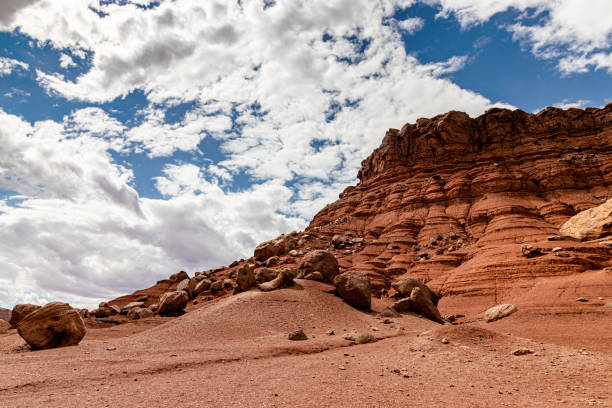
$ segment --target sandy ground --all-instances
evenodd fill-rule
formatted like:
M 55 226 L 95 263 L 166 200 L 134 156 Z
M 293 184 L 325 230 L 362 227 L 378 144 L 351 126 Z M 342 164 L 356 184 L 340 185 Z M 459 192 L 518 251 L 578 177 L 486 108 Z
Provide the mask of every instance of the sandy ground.
M 489 324 L 468 319 L 463 324 L 442 326 L 414 315 L 405 315 L 386 324 L 376 314 L 356 311 L 327 291 L 330 287 L 314 282 L 300 281 L 295 287 L 268 293 L 248 292 L 201 305 L 180 318 L 154 318 L 106 328 L 92 329 L 77 347 L 31 352 L 14 330 L 0 337 L 0 407 L 275 407 L 422 407 L 443 406 L 466 407 L 612 407 L 612 310 L 595 313 L 550 313 L 542 309 L 520 311 L 503 320 Z M 379 338 L 377 342 L 354 346 L 341 336 L 352 331 L 359 333 L 368 331 Z M 310 336 L 308 341 L 288 341 L 287 333 L 300 327 Z M 533 354 L 516 356 L 511 353 L 519 348 L 529 348 Z M 373 307 L 378 312 L 387 304 L 375 300 Z M 326 335 L 332 329 L 336 335 Z

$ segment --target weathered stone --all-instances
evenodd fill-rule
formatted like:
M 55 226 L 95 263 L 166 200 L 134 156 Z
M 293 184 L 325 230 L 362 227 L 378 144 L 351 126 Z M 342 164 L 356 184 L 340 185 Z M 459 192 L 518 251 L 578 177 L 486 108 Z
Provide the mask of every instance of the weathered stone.
M 208 279 L 204 278 L 198 282 L 194 289 L 194 297 L 205 291 L 210 290 L 210 289 L 212 282 Z
M 0 320 L 0 334 L 4 334 L 8 332 L 8 331 L 11 327 L 10 323 L 8 321 L 1 319 Z
M 183 312 L 186 305 L 189 300 L 189 296 L 186 292 L 181 290 L 182 291 L 176 291 L 164 293 L 160 298 L 159 304 L 158 308 L 157 313 L 161 315 L 177 315 Z
M 525 355 L 532 354 L 535 352 L 533 350 L 525 348 L 520 348 L 513 351 L 512 354 L 516 356 L 521 356 Z
M 212 283 L 210 289 L 211 291 L 216 292 L 223 290 L 224 286 L 224 282 L 221 280 L 217 280 Z
M 273 240 L 262 243 L 255 248 L 254 255 L 255 259 L 259 261 L 264 261 L 273 256 L 277 256 L 286 254 L 297 247 L 297 241 L 294 236 L 288 235 L 282 235 Z
M 279 271 L 277 276 L 272 280 L 268 282 L 263 283 L 259 285 L 260 290 L 265 291 L 269 291 L 273 290 L 287 287 L 291 286 L 296 275 L 296 271 L 290 268 L 284 268 Z
M 121 314 L 127 314 L 131 309 L 136 308 L 141 308 L 145 306 L 144 302 L 131 302 L 123 307 L 121 310 Z
M 173 282 L 179 282 L 184 280 L 185 279 L 189 279 L 189 278 L 188 274 L 184 271 L 181 271 L 174 274 L 169 277 L 169 280 Z
M 237 270 L 236 282 L 236 286 L 234 290 L 235 294 L 241 292 L 248 290 L 253 287 L 256 283 L 255 275 L 252 268 L 248 265 L 244 265 Z
M 408 298 L 404 298 L 395 302 L 392 306 L 393 309 L 397 312 L 401 313 L 405 313 L 411 311 L 412 311 L 412 301 Z
M 421 288 L 429 297 L 432 302 L 437 306 L 440 297 L 437 292 L 430 289 L 426 284 L 422 283 L 419 279 L 410 277 L 392 283 L 391 286 L 400 294 L 405 297 L 410 297 L 412 290 L 416 287 Z
M 560 234 L 580 240 L 594 240 L 608 235 L 612 235 L 612 198 L 600 205 L 581 212 L 575 215 L 562 225 L 560 229 Z
M 487 322 L 492 322 L 506 317 L 510 315 L 518 310 L 513 304 L 501 304 L 490 308 L 485 311 L 485 318 Z
M 416 312 L 424 316 L 429 318 L 434 321 L 443 324 L 444 322 L 436 306 L 432 301 L 428 293 L 419 287 L 415 287 L 411 293 L 410 298 L 412 305 L 412 309 Z
M 223 280 L 223 287 L 227 289 L 233 289 L 234 284 L 233 283 L 232 279 L 227 278 Z
M 400 315 L 396 309 L 392 307 L 386 307 L 379 315 L 380 317 L 389 318 L 395 317 L 399 317 Z
M 79 343 L 86 333 L 86 329 L 83 320 L 78 311 L 65 303 L 54 302 L 46 305 L 29 314 L 18 323 L 17 329 L 20 336 L 29 344 L 32 349 L 43 349 L 75 345 Z
M 317 271 L 316 271 L 308 273 L 304 277 L 304 279 L 308 280 L 319 281 L 323 281 L 324 279 L 323 274 Z
M 355 271 L 348 271 L 338 275 L 334 279 L 334 285 L 339 295 L 350 305 L 360 309 L 369 310 L 371 306 L 371 290 L 370 281 L 367 275 L 361 272 Z
M 31 304 L 18 304 L 12 309 L 10 323 L 12 328 L 16 328 L 19 322 L 31 313 L 41 308 L 40 306 Z
M 338 262 L 333 254 L 324 250 L 315 250 L 306 254 L 300 265 L 300 270 L 304 271 L 305 274 L 316 271 L 320 272 L 323 276 L 325 281 L 332 283 L 334 278 L 339 272 Z
M 154 316 L 154 312 L 147 308 L 139 307 L 135 308 L 132 308 L 127 314 L 127 318 L 132 320 L 149 318 Z
M 277 277 L 278 273 L 279 273 L 280 269 L 274 269 L 263 267 L 255 269 L 255 278 L 258 283 L 262 283 L 270 281 Z
M 531 258 L 542 255 L 542 249 L 537 246 L 533 244 L 523 244 L 521 248 L 522 255 L 527 258 Z
M 288 334 L 288 339 L 294 341 L 299 341 L 308 340 L 308 338 L 306 334 L 301 329 L 292 332 Z

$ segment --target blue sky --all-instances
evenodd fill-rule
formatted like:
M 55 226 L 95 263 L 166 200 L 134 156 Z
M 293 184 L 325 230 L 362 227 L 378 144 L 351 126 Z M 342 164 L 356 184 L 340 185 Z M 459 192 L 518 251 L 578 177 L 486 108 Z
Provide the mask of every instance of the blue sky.
M 284 232 L 304 228 L 310 218 L 347 186 L 355 183 L 360 162 L 378 145 L 386 129 L 455 109 L 478 115 L 494 105 L 534 112 L 549 106 L 570 107 L 603 106 L 611 101 L 612 73 L 612 7 L 607 0 L 594 0 L 586 10 L 578 0 L 545 1 L 541 0 L 380 0 L 199 2 L 194 0 L 160 1 L 6 0 L 0 9 L 0 176 L 0 306 L 60 300 L 86 306 L 148 285 L 182 268 L 191 272 L 250 256 L 256 244 Z

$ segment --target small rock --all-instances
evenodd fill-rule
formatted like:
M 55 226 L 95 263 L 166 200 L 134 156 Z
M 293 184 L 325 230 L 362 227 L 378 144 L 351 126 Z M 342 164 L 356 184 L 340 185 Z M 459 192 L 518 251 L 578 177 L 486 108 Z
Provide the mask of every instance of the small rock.
M 612 302 L 607 302 L 609 303 L 605 303 L 604 306 L 604 307 L 608 308 L 612 308 Z
M 533 354 L 534 352 L 533 350 L 525 348 L 520 348 L 516 350 L 511 353 L 516 356 L 520 356 L 529 354 Z
M 326 333 L 326 335 L 331 336 L 335 335 L 335 334 L 334 330 L 328 330 Z
M 387 317 L 385 318 L 394 317 L 398 317 L 401 315 L 393 308 L 387 307 L 378 315 L 381 317 Z
M 552 251 L 553 253 L 558 252 L 563 250 L 564 249 L 560 247 L 556 247 L 552 249 Z
M 521 246 L 521 251 L 524 257 L 529 258 L 531 258 L 542 255 L 542 249 L 537 246 L 533 244 L 525 244 Z
M 341 370 L 345 370 L 347 369 L 343 366 L 342 366 L 337 367 Z
M 578 302 L 588 302 L 588 299 L 587 299 L 583 297 L 580 297 L 575 300 Z
M 509 304 L 501 304 L 493 307 L 485 311 L 485 318 L 487 322 L 492 322 L 506 317 L 510 315 L 518 310 L 515 305 Z
M 350 332 L 343 335 L 343 339 L 350 341 L 355 341 L 358 336 L 358 334 L 354 332 Z
M 443 339 L 442 337 L 441 343 L 444 344 L 449 344 L 449 340 L 445 337 Z
M 304 330 L 299 329 L 288 334 L 288 339 L 294 341 L 299 341 L 308 340 L 308 339 L 307 335 L 302 331 Z

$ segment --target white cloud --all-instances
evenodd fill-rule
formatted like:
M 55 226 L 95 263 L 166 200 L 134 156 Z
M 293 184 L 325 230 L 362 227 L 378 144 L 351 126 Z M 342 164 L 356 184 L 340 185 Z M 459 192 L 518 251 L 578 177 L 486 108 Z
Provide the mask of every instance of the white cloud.
M 73 67 L 77 65 L 69 55 L 65 54 L 61 54 L 60 59 L 60 66 L 65 69 L 71 67 Z
M 417 17 L 412 18 L 408 18 L 397 22 L 398 27 L 402 30 L 410 34 L 412 34 L 422 29 L 424 25 L 424 19 Z
M 144 286 L 179 269 L 212 267 L 249 254 L 258 242 L 304 226 L 305 222 L 349 184 L 353 184 L 361 161 L 378 145 L 386 129 L 455 108 L 477 115 L 494 104 L 485 97 L 461 88 L 444 76 L 463 68 L 465 56 L 424 64 L 405 52 L 402 35 L 419 29 L 419 21 L 389 23 L 396 10 L 410 6 L 412 1 L 329 0 L 281 1 L 264 10 L 263 1 L 224 2 L 185 0 L 143 9 L 134 4 L 100 6 L 98 2 L 77 0 L 41 1 L 15 12 L 8 25 L 41 42 L 91 60 L 91 69 L 72 82 L 58 73 L 37 71 L 38 82 L 49 91 L 70 99 L 99 102 L 111 101 L 138 89 L 144 92 L 150 104 L 140 112 L 139 124 L 130 128 L 96 106 L 78 110 L 60 121 L 28 123 L 13 115 L 0 114 L 0 186 L 25 196 L 17 208 L 4 203 L 0 208 L 0 279 L 8 279 L 16 294 L 0 294 L 0 304 L 24 300 L 29 292 L 55 299 L 70 297 L 85 304 Z M 168 157 L 180 150 L 194 152 L 206 165 L 171 162 L 154 179 L 164 199 L 142 199 L 133 187 L 139 184 L 130 168 L 117 165 L 109 151 L 125 153 L 142 152 L 154 158 Z M 185 116 L 172 124 L 166 120 L 166 109 L 187 101 L 195 103 Z M 241 171 L 257 182 L 235 193 L 223 188 Z M 225 158 L 214 161 L 198 147 L 205 138 L 214 138 Z M 28 246 L 14 245 L 17 239 L 28 242 Z M 106 14 L 102 19 L 90 7 Z
M 17 69 L 28 70 L 29 66 L 28 64 L 17 60 L 5 57 L 0 57 L 0 76 L 7 75 Z
M 612 3 L 608 0 L 593 0 L 586 2 L 579 0 L 557 0 L 553 1 L 537 0 L 426 0 L 427 3 L 440 5 L 441 9 L 437 16 L 447 18 L 454 15 L 464 28 L 487 21 L 496 14 L 513 8 L 521 12 L 514 23 L 506 27 L 513 35 L 515 39 L 530 47 L 535 56 L 558 60 L 558 69 L 565 74 L 585 72 L 591 69 L 603 69 L 612 74 L 612 11 Z

